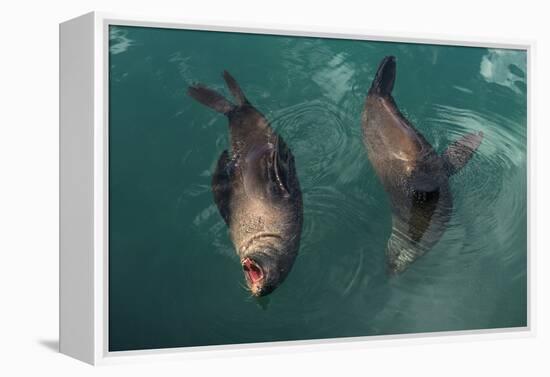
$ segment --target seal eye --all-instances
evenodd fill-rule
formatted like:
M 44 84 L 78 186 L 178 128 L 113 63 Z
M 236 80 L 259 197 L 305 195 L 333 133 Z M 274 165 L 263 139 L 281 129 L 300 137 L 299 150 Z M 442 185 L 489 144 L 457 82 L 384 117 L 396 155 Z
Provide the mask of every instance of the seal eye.
M 255 284 L 260 282 L 263 279 L 264 275 L 262 268 L 255 262 L 249 258 L 245 258 L 242 263 L 243 269 L 247 278 L 251 284 Z

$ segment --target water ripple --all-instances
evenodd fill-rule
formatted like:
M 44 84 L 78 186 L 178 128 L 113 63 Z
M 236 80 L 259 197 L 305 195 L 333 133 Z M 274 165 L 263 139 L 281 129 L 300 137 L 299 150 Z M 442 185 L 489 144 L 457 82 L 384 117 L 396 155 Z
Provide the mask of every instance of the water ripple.
M 126 51 L 136 43 L 127 36 L 128 32 L 127 30 L 113 26 L 111 26 L 109 30 L 109 45 L 110 43 L 109 50 L 110 54 L 115 55 L 122 53 Z
M 329 175 L 338 172 L 338 179 L 343 182 L 352 180 L 360 168 L 361 162 L 358 158 L 360 140 L 354 132 L 356 128 L 353 118 L 330 102 L 315 100 L 282 109 L 273 114 L 272 124 L 286 140 L 292 140 L 291 152 L 295 155 L 301 179 L 301 185 L 305 187 L 321 182 Z
M 483 56 L 480 66 L 480 72 L 483 78 L 488 82 L 504 86 L 509 88 L 518 94 L 523 95 L 526 93 L 526 58 L 525 54 L 518 54 L 516 50 L 490 49 L 487 54 Z

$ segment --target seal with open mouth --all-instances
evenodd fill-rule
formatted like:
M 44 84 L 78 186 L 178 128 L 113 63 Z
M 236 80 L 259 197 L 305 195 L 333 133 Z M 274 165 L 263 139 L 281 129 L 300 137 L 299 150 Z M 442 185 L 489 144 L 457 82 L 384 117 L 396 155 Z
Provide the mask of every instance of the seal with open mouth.
M 274 132 L 264 115 L 251 105 L 235 80 L 228 72 L 224 72 L 223 77 L 237 104 L 234 104 L 218 93 L 201 85 L 190 86 L 187 93 L 197 101 L 223 114 L 228 118 L 231 143 L 231 154 L 226 150 L 220 155 L 212 180 L 212 190 L 215 202 L 221 215 L 229 228 L 232 241 L 240 258 L 247 285 L 254 296 L 268 295 L 285 279 L 293 265 L 298 252 L 303 219 L 302 195 L 296 172 L 293 155 L 281 137 Z
M 363 139 L 370 160 L 376 173 L 389 196 L 392 210 L 392 232 L 388 242 L 386 252 L 388 268 L 391 273 L 399 273 L 428 251 L 438 242 L 445 230 L 452 213 L 453 203 L 448 179 L 466 165 L 482 141 L 483 132 L 467 134 L 450 145 L 442 154 L 438 155 L 430 144 L 400 112 L 391 94 L 395 82 L 396 72 L 396 59 L 392 56 L 387 56 L 381 62 L 366 99 L 362 120 Z

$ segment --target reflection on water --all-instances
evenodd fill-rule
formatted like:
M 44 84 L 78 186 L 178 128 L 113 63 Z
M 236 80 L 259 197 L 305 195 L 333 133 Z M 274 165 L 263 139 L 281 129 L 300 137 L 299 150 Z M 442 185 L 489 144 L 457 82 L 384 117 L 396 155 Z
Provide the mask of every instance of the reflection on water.
M 110 349 L 116 350 L 453 330 L 519 326 L 526 325 L 526 59 L 522 51 L 248 35 L 121 27 L 111 29 L 110 64 Z M 209 181 L 218 157 L 228 144 L 227 119 L 194 103 L 185 93 L 187 85 L 201 81 L 227 95 L 220 74 L 225 68 L 236 77 L 254 106 L 264 113 L 294 153 L 304 200 L 304 222 L 301 246 L 295 265 L 283 285 L 264 300 L 252 299 L 243 287 L 242 273 L 225 225 L 213 202 Z M 396 55 L 399 63 L 398 83 L 393 94 L 401 109 L 439 153 L 465 133 L 483 131 L 485 138 L 473 159 L 449 181 L 454 200 L 453 215 L 441 240 L 402 275 L 390 279 L 386 274 L 384 250 L 392 227 L 388 198 L 369 163 L 361 140 L 360 118 L 365 96 L 381 56 Z
M 494 50 L 489 50 L 487 54 L 483 56 L 481 63 L 480 70 L 481 75 L 489 82 L 495 83 L 509 88 L 519 93 L 525 94 L 526 90 L 526 62 L 524 54 L 519 54 L 515 51 L 503 50 Z
M 127 31 L 122 28 L 110 28 L 109 33 L 109 41 L 110 39 L 109 51 L 110 55 L 115 55 L 127 51 L 129 47 L 131 47 L 135 42 L 127 37 Z

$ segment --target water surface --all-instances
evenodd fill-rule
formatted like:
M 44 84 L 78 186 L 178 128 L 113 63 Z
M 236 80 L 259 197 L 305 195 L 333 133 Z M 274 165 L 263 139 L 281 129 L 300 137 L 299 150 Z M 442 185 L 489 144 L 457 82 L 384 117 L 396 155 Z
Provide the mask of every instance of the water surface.
M 524 51 L 458 47 L 130 27 L 111 27 L 109 63 L 109 347 L 111 351 L 190 346 L 526 326 L 527 282 L 526 55 Z M 238 80 L 249 100 L 266 116 L 294 153 L 304 200 L 304 224 L 301 246 L 295 266 L 282 286 L 265 298 L 254 300 L 243 287 L 244 279 L 225 225 L 213 201 L 209 182 L 220 152 L 229 147 L 227 119 L 186 96 L 187 86 L 200 82 L 229 96 L 220 74 L 226 69 Z M 386 55 L 396 55 L 399 68 L 393 96 L 403 112 L 439 153 L 464 133 L 483 131 L 485 138 L 473 159 L 450 180 L 455 212 L 441 241 L 399 277 L 389 278 L 385 272 L 385 246 L 392 229 L 388 198 L 370 165 L 361 139 L 360 118 L 364 100 L 380 59 Z

